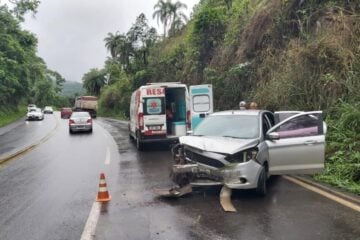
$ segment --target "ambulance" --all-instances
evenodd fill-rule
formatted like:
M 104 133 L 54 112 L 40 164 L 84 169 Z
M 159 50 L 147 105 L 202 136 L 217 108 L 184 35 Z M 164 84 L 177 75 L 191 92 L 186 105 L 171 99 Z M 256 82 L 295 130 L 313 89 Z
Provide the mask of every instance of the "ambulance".
M 213 96 L 212 85 L 200 85 L 192 86 L 188 89 L 186 85 L 178 82 L 164 82 L 160 83 L 150 83 L 140 87 L 132 93 L 130 105 L 130 113 L 129 132 L 130 138 L 136 142 L 136 146 L 138 150 L 143 150 L 145 144 L 160 142 L 169 143 L 177 143 L 180 136 L 183 136 L 196 127 L 206 115 L 213 112 Z

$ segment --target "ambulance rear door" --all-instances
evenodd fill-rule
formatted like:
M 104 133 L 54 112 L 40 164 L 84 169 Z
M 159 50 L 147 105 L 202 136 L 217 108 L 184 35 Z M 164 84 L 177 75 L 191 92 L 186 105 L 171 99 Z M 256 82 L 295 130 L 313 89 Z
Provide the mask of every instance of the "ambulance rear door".
M 212 85 L 208 84 L 203 84 L 205 85 L 198 85 L 190 86 L 189 92 L 190 100 L 191 121 L 191 125 L 192 129 L 195 129 L 200 122 L 209 114 L 213 112 L 213 94 Z
M 166 127 L 165 104 L 165 88 L 156 86 L 151 86 L 151 87 L 143 89 L 142 95 L 143 113 L 143 130 L 144 135 L 161 135 L 166 134 Z

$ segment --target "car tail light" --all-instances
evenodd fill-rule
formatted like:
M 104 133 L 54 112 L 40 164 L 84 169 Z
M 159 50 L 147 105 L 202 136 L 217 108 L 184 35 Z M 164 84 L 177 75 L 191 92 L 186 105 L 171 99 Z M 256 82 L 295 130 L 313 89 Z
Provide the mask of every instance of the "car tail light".
M 138 116 L 139 129 L 142 130 L 144 129 L 144 118 L 143 113 L 139 113 Z
M 87 122 L 87 123 L 92 124 L 92 119 L 88 119 Z
M 187 127 L 189 131 L 191 128 L 191 111 L 187 111 Z
M 74 124 L 75 124 L 75 121 L 71 119 L 69 119 L 69 125 Z

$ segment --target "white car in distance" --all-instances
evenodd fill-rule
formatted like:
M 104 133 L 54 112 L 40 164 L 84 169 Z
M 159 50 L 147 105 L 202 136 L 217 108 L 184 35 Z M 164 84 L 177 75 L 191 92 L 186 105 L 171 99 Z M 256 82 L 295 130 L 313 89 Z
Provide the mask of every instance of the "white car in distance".
M 44 114 L 40 108 L 32 108 L 28 111 L 27 116 L 27 120 L 43 120 L 44 118 Z

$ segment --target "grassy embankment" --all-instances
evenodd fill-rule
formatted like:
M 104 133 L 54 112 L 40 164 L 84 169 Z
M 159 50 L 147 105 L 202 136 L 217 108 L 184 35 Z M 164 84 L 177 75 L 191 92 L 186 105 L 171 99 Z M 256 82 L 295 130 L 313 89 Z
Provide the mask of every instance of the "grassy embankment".
M 18 107 L 18 109 L 4 110 L 0 110 L 0 127 L 2 127 L 19 119 L 25 116 L 26 110 L 26 106 L 20 106 L 22 107 Z

